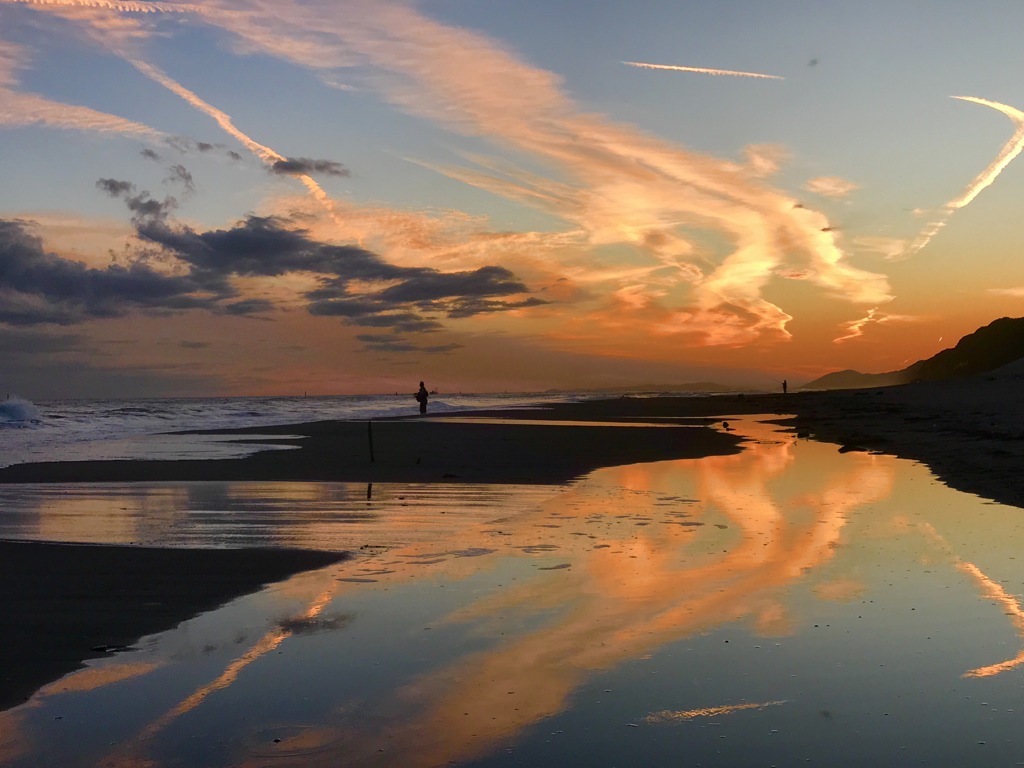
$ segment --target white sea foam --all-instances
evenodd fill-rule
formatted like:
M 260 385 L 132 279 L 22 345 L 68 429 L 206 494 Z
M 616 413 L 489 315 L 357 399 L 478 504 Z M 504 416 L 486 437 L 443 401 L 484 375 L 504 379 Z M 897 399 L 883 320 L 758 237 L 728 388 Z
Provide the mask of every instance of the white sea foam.
M 4 400 L 0 400 L 0 427 L 28 427 L 39 424 L 40 415 L 38 410 L 32 402 L 21 398 L 16 395 L 8 395 Z

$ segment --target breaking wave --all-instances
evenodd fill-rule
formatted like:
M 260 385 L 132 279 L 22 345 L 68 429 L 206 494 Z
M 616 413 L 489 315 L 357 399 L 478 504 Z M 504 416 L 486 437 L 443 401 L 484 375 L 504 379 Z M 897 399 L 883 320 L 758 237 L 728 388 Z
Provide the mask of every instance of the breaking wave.
M 7 427 L 26 427 L 40 424 L 40 413 L 33 403 L 17 396 L 12 395 L 0 401 L 0 428 Z

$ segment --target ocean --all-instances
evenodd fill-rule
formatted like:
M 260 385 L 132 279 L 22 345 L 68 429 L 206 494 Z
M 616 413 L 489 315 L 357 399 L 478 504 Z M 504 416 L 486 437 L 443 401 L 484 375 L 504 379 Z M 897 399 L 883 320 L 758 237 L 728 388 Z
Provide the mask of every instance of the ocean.
M 32 401 L 13 394 L 0 401 L 0 467 L 26 462 L 118 459 L 234 458 L 267 448 L 263 445 L 230 443 L 223 437 L 172 434 L 186 430 L 255 427 L 262 425 L 281 425 L 322 420 L 361 420 L 417 414 L 418 405 L 411 395 L 352 395 L 313 397 L 230 397 L 204 398 Z M 504 393 L 496 394 L 447 394 L 432 396 L 428 412 L 433 415 L 488 408 L 508 408 L 592 398 L 596 394 L 548 393 Z

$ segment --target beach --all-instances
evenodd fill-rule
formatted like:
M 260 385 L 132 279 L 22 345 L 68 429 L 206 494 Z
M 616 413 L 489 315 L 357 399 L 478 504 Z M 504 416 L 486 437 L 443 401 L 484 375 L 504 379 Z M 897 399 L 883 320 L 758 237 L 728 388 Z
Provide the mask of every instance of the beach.
M 693 458 L 739 451 L 739 440 L 720 427 L 730 414 L 774 414 L 800 435 L 838 444 L 839 448 L 878 451 L 923 462 L 953 488 L 1009 504 L 1024 506 L 1024 482 L 1018 470 L 1024 451 L 1024 400 L 1018 396 L 1024 381 L 1024 367 L 1014 364 L 991 374 L 970 378 L 881 388 L 776 394 L 731 394 L 700 397 L 633 397 L 548 404 L 542 407 L 479 411 L 421 418 L 391 418 L 369 421 L 320 421 L 284 425 L 198 431 L 193 434 L 289 446 L 292 450 L 263 451 L 242 459 L 202 460 L 81 461 L 25 463 L 0 469 L 0 483 L 264 480 L 301 481 L 563 483 L 599 467 L 678 458 Z
M 659 461 L 735 455 L 744 450 L 742 442 L 723 422 L 743 414 L 767 414 L 800 436 L 830 442 L 840 451 L 875 451 L 923 462 L 951 487 L 1006 504 L 1024 506 L 1024 483 L 1018 471 L 1024 454 L 1024 409 L 1018 404 L 1019 376 L 1014 370 L 972 380 L 855 391 L 696 397 L 627 397 L 507 411 L 485 411 L 434 418 L 389 419 L 372 422 L 320 422 L 217 432 L 299 446 L 290 450 L 261 452 L 249 458 L 215 461 L 120 461 L 26 464 L 0 469 L 0 483 L 262 480 L 379 483 L 514 483 L 562 485 L 598 468 Z M 5 542 L 1 545 L 0 635 L 5 638 L 2 709 L 16 705 L 42 685 L 70 672 L 86 659 L 98 657 L 291 574 L 337 562 L 346 554 L 287 550 L 184 550 Z

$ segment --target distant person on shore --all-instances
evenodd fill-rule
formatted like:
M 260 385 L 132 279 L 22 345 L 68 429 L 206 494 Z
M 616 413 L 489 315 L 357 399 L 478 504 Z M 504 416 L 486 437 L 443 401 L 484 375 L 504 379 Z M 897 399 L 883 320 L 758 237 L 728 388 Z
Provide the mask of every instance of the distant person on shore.
M 788 390 L 788 384 L 787 380 L 784 379 L 782 382 L 782 390 L 784 395 L 787 394 Z
M 419 403 L 421 414 L 426 414 L 429 394 L 422 380 L 419 384 L 419 388 L 417 392 L 414 396 Z

